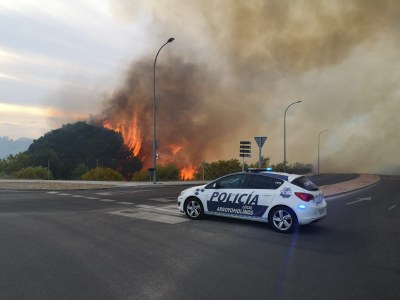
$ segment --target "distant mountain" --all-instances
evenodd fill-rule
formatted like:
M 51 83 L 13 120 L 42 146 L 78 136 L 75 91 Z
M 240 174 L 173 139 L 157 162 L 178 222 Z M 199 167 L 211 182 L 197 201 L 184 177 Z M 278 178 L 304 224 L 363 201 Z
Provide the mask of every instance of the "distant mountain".
M 0 159 L 6 158 L 8 155 L 13 154 L 17 154 L 17 153 L 26 151 L 32 143 L 34 139 L 26 138 L 22 138 L 15 140 L 11 139 L 8 137 L 0 137 Z

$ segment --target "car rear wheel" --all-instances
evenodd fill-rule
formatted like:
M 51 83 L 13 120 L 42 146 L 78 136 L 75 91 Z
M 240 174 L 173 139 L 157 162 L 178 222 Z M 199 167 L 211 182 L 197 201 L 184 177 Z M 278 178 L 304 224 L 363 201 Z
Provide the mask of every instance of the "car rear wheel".
M 293 210 L 288 207 L 281 206 L 275 208 L 270 212 L 269 217 L 269 222 L 273 229 L 279 232 L 286 233 L 290 233 L 297 229 L 299 225 L 297 217 Z
M 201 201 L 197 198 L 192 197 L 192 198 L 187 199 L 184 205 L 184 211 L 187 216 L 191 219 L 199 219 L 203 217 L 204 213 L 204 210 Z

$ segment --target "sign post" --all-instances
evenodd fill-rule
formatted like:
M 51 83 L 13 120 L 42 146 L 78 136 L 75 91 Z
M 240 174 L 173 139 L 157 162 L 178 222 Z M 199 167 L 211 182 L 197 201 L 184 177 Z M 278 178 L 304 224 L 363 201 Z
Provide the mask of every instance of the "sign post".
M 264 144 L 267 139 L 267 137 L 254 137 L 255 140 L 259 148 L 259 168 L 261 168 L 261 150 Z

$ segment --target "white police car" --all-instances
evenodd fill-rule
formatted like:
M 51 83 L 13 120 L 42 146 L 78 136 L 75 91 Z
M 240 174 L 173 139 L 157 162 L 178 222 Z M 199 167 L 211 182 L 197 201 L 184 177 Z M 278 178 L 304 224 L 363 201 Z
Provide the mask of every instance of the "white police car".
M 178 198 L 179 209 L 192 219 L 200 219 L 204 214 L 213 215 L 265 222 L 269 223 L 273 229 L 279 232 L 293 232 L 300 225 L 313 223 L 327 216 L 326 203 L 321 192 L 318 187 L 305 176 L 284 173 L 270 172 L 265 169 L 252 169 L 247 172 L 233 173 L 220 178 L 208 184 L 187 189 L 181 192 Z

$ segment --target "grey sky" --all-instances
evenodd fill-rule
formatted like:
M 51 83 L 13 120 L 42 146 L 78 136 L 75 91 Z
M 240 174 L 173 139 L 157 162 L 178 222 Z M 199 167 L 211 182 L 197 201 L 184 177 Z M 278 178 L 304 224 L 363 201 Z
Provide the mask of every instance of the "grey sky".
M 0 1 L 0 134 L 15 138 L 26 136 L 35 138 L 64 123 L 87 118 L 89 114 L 96 115 L 111 103 L 115 92 L 125 89 L 126 75 L 139 66 L 138 61 L 150 66 L 158 49 L 171 35 L 177 39 L 160 56 L 159 63 L 172 73 L 188 69 L 188 63 L 196 67 L 196 75 L 184 77 L 190 79 L 204 78 L 200 84 L 194 83 L 188 90 L 196 94 L 195 99 L 199 103 L 194 122 L 204 128 L 211 124 L 219 128 L 210 138 L 208 148 L 196 152 L 197 160 L 211 160 L 237 157 L 239 140 L 252 140 L 254 136 L 269 136 L 263 152 L 275 162 L 283 161 L 283 113 L 287 105 L 297 100 L 304 101 L 288 110 L 287 120 L 288 138 L 287 142 L 289 162 L 316 163 L 318 134 L 321 130 L 330 129 L 321 139 L 321 151 L 324 167 L 332 171 L 387 172 L 400 172 L 400 119 L 396 116 L 400 110 L 399 63 L 400 2 L 393 0 L 280 1 L 270 0 L 196 0 L 180 1 L 176 0 L 68 1 Z M 130 98 L 132 110 L 138 101 L 152 100 L 148 90 L 131 92 L 136 95 L 147 94 L 146 99 Z M 168 124 L 171 136 L 176 129 L 172 124 Z M 143 74 L 148 76 L 149 69 L 142 69 Z M 175 116 L 179 117 L 179 103 Z M 195 114 L 187 107 L 187 114 Z

